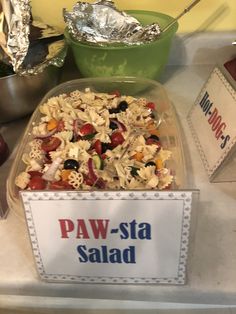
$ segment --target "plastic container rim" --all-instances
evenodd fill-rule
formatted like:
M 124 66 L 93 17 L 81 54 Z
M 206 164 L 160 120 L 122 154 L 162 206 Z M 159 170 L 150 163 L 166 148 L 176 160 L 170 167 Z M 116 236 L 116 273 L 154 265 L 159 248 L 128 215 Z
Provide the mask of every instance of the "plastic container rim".
M 130 82 L 139 82 L 151 84 L 163 89 L 163 87 L 160 83 L 154 80 L 140 77 L 130 76 L 116 76 L 108 77 L 110 76 L 106 76 L 102 77 L 92 77 L 80 78 L 67 81 L 60 84 L 59 84 L 48 91 L 44 96 L 39 103 L 39 104 L 42 103 L 45 98 L 48 98 L 48 95 L 55 93 L 53 92 L 59 89 L 64 85 L 68 85 L 73 84 L 77 82 L 84 82 L 89 81 L 89 82 L 93 81 L 97 82 L 107 80 L 111 80 L 111 78 L 113 82 L 123 82 L 121 83 Z M 162 91 L 163 92 L 165 90 L 162 90 Z

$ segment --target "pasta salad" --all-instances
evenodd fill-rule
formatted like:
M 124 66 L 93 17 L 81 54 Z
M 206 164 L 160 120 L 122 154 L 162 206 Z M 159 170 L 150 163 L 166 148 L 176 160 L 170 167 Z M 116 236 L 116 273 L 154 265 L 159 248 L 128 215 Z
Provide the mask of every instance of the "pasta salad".
M 121 95 L 117 90 L 110 94 L 94 92 L 87 88 L 83 91 L 76 90 L 70 93 L 57 96 L 51 98 L 39 108 L 42 115 L 39 123 L 33 125 L 32 132 L 33 139 L 28 143 L 27 153 L 23 153 L 22 160 L 25 165 L 25 170 L 16 177 L 15 183 L 20 189 L 35 190 L 44 190 L 48 189 L 57 190 L 75 190 L 110 189 L 114 190 L 153 189 L 161 190 L 169 188 L 173 180 L 172 172 L 167 166 L 167 160 L 171 158 L 171 152 L 163 148 L 159 137 L 158 124 L 156 117 L 156 105 L 144 98 L 135 98 L 131 96 Z

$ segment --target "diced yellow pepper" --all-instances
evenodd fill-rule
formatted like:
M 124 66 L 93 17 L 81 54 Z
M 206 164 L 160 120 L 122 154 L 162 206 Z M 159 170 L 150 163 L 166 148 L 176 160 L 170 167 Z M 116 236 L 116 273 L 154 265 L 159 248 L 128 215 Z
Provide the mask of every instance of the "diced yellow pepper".
M 134 156 L 133 154 L 133 158 L 137 160 L 138 161 L 142 161 L 142 160 L 144 156 L 142 152 L 137 152 Z
M 147 127 L 148 131 L 149 129 L 153 129 L 157 127 L 156 126 L 154 122 L 154 120 L 150 120 L 149 122 L 148 120 Z
M 61 171 L 61 175 L 62 181 L 68 181 L 69 176 L 73 169 L 64 169 Z
M 53 118 L 49 120 L 47 126 L 47 130 L 50 131 L 56 128 L 58 124 L 58 121 L 55 119 Z
M 157 129 L 149 129 L 148 132 L 152 135 L 160 136 L 159 135 L 159 133 Z
M 163 163 L 161 159 L 156 159 L 156 161 L 155 161 L 157 169 L 160 169 L 164 167 Z

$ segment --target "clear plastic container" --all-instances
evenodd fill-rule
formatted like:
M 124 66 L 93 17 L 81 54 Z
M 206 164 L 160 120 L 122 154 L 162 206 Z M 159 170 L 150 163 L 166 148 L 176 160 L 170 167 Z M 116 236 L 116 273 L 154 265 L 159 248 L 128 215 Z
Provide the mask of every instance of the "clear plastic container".
M 159 126 L 160 138 L 163 147 L 172 152 L 172 158 L 168 162 L 167 167 L 171 169 L 174 179 L 171 189 L 174 190 L 179 190 L 188 189 L 188 183 L 186 179 L 185 163 L 181 137 L 181 132 L 174 108 L 169 100 L 163 86 L 154 81 L 146 79 L 130 77 L 122 77 L 104 78 L 100 78 L 92 78 L 80 79 L 66 82 L 54 88 L 49 92 L 45 96 L 42 100 L 39 105 L 43 104 L 50 98 L 57 95 L 70 92 L 76 90 L 83 90 L 88 87 L 95 91 L 100 92 L 108 93 L 115 90 L 119 90 L 121 94 L 134 96 L 137 97 L 145 97 L 148 101 L 156 103 L 158 116 L 162 120 Z M 10 209 L 12 209 L 22 217 L 24 217 L 24 213 L 19 194 L 19 190 L 15 184 L 15 178 L 20 172 L 25 170 L 25 165 L 22 161 L 22 157 L 23 153 L 27 152 L 27 144 L 32 138 L 31 132 L 33 124 L 39 122 L 41 115 L 37 107 L 31 118 L 25 131 L 24 135 L 18 148 L 17 155 L 11 169 L 7 183 L 7 198 Z

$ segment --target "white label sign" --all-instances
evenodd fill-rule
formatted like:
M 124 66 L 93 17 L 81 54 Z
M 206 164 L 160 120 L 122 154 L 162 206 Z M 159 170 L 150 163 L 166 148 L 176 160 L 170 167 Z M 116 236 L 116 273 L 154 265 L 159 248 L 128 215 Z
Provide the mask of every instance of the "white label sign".
M 229 154 L 236 142 L 236 126 L 235 122 L 236 110 L 236 92 L 226 80 L 218 68 L 215 68 L 196 100 L 194 105 L 188 115 L 188 120 L 205 167 L 209 176 L 212 177 Z
M 185 274 L 191 212 L 192 192 L 124 192 L 39 192 L 25 191 L 21 193 L 23 199 L 28 226 L 36 262 L 40 276 L 47 281 L 65 281 L 111 283 L 158 283 L 181 284 L 185 283 Z

